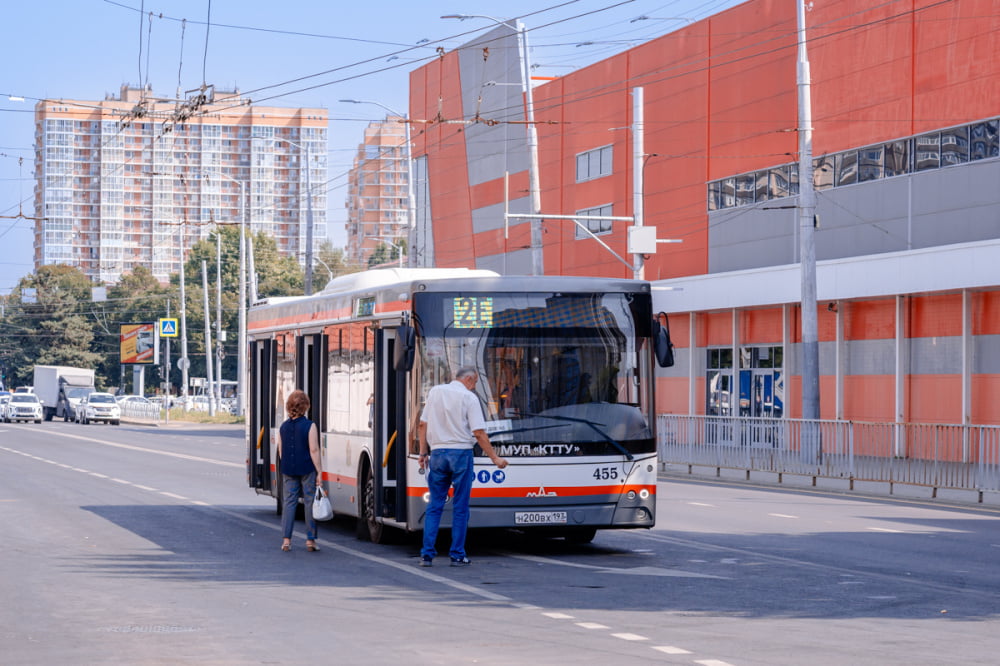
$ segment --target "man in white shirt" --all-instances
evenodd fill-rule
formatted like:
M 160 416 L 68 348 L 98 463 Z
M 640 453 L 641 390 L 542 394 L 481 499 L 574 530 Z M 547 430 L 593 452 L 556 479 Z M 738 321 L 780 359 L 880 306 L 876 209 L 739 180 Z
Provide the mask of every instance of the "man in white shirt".
M 473 451 L 476 443 L 500 470 L 509 464 L 496 454 L 485 432 L 485 422 L 479 400 L 474 391 L 479 376 L 475 368 L 465 366 L 458 369 L 452 382 L 431 388 L 421 415 L 418 430 L 421 470 L 427 465 L 430 502 L 425 517 L 420 566 L 431 566 L 436 553 L 435 546 L 441 518 L 450 487 L 454 488 L 452 523 L 452 541 L 449 553 L 452 567 L 467 566 L 471 563 L 465 553 L 465 542 L 469 518 L 469 506 L 472 486 L 475 474 Z

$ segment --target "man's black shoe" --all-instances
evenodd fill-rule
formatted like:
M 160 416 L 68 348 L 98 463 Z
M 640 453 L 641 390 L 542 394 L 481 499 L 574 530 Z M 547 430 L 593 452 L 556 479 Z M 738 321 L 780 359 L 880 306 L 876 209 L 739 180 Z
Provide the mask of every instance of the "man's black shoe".
M 466 557 L 458 559 L 452 558 L 450 564 L 451 567 L 465 567 L 471 565 L 471 561 Z

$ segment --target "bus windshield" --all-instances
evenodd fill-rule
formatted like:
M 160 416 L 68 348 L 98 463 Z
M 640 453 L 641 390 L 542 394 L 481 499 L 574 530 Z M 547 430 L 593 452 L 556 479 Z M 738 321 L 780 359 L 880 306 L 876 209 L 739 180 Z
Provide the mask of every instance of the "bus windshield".
M 491 440 L 502 456 L 536 456 L 630 454 L 656 450 L 650 426 L 652 367 L 649 352 L 651 305 L 649 294 L 636 293 L 502 293 L 498 294 L 420 293 L 414 296 L 414 314 L 420 339 L 418 372 L 422 396 L 434 385 L 451 380 L 459 366 L 473 366 L 480 372 L 476 391 L 483 404 Z

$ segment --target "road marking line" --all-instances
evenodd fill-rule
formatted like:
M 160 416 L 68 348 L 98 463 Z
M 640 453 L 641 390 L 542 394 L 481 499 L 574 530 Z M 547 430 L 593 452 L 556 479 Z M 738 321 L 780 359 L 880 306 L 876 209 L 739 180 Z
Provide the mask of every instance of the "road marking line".
M 699 664 L 702 666 L 733 666 L 728 662 L 717 660 L 713 660 L 697 660 L 693 663 Z
M 546 612 L 541 614 L 545 616 L 554 619 L 573 619 L 574 616 L 558 612 Z
M 116 478 L 112 478 L 109 480 L 111 480 L 118 483 L 127 485 L 131 485 L 133 484 L 129 481 L 125 480 Z
M 872 527 L 868 527 L 867 530 L 872 531 L 888 533 L 904 533 L 904 530 L 899 530 L 886 528 Z
M 777 513 L 770 513 L 767 515 L 774 517 L 792 519 L 796 519 L 799 517 L 797 516 L 792 515 Z
M 649 640 L 647 637 L 631 633 L 615 633 L 610 635 L 614 636 L 613 637 L 628 641 L 642 641 Z
M 52 430 L 52 434 L 63 437 L 118 448 L 146 453 L 171 457 L 187 460 L 243 469 L 246 469 L 245 463 L 239 463 L 207 458 L 137 446 L 117 443 L 86 436 L 71 434 Z
M 108 479 L 109 477 L 106 475 L 101 474 L 96 472 L 89 472 L 87 473 L 98 478 Z
M 157 492 L 157 489 L 150 487 L 142 485 L 136 484 L 134 484 L 136 488 L 147 491 L 153 492 Z
M 689 505 L 695 506 L 710 507 L 714 507 L 715 505 L 707 503 L 697 502 L 688 502 Z
M 682 648 L 671 646 L 650 646 L 655 650 L 668 654 L 673 654 L 677 655 L 682 654 L 691 654 L 691 652 Z
M 638 575 L 653 576 L 722 579 L 728 579 L 721 576 L 688 572 L 679 570 L 645 566 L 626 568 L 617 568 L 563 561 L 552 558 L 532 555 L 524 555 L 511 552 L 502 552 L 505 556 L 539 563 L 586 569 L 603 574 Z
M 194 500 L 192 500 L 192 503 L 199 506 L 211 506 L 211 504 L 205 502 Z
M 160 491 L 159 494 L 176 499 L 185 501 L 189 501 L 189 498 L 175 494 L 164 491 Z
M 591 622 L 577 622 L 576 625 L 586 629 L 608 629 L 609 627 L 605 625 L 599 623 Z

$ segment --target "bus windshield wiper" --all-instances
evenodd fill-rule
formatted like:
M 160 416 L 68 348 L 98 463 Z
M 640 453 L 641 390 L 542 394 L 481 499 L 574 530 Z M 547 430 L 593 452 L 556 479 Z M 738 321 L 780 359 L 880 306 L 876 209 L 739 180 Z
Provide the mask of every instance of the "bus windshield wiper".
M 620 452 L 630 461 L 634 461 L 634 456 L 623 446 L 608 435 L 598 427 L 604 425 L 586 419 L 563 416 L 540 414 L 533 414 L 529 413 L 525 416 L 550 419 L 559 421 L 576 422 L 585 424 L 598 433 L 603 440 L 610 444 Z

